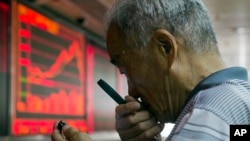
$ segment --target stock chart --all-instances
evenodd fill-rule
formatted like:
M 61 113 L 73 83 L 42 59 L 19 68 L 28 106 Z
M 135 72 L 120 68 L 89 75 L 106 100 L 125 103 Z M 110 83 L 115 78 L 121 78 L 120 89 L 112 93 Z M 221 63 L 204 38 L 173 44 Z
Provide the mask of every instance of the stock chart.
M 12 132 L 14 135 L 23 134 L 36 134 L 40 133 L 44 134 L 51 133 L 54 121 L 57 120 L 63 120 L 83 131 L 88 131 L 88 116 L 87 109 L 88 105 L 86 101 L 88 96 L 86 93 L 86 47 L 85 38 L 82 33 L 78 32 L 43 15 L 21 4 L 17 4 L 17 12 L 16 35 L 15 37 L 16 45 L 12 55 L 13 55 L 15 67 L 15 77 L 13 82 L 15 104 L 13 104 L 15 108 L 15 117 L 12 123 Z

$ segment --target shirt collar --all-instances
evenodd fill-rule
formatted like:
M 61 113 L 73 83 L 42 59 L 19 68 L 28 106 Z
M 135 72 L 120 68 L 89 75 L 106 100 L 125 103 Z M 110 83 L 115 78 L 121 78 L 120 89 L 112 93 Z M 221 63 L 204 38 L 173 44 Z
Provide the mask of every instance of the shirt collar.
M 230 67 L 232 68 L 227 68 L 213 73 L 204 79 L 200 82 L 195 87 L 190 94 L 187 99 L 185 105 L 186 105 L 189 100 L 197 93 L 201 90 L 204 89 L 206 89 L 224 82 L 228 80 L 236 79 L 245 80 L 243 81 L 248 81 L 248 77 L 247 70 L 245 68 L 241 67 Z

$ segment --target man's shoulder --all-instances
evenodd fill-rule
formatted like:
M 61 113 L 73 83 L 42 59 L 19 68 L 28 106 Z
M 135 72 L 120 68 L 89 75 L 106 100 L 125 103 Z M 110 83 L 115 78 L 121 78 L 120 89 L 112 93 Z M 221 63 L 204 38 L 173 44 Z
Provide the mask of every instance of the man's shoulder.
M 203 109 L 212 112 L 230 124 L 235 123 L 243 123 L 248 122 L 249 125 L 250 121 L 250 87 L 248 82 L 240 80 L 230 80 L 208 89 L 200 91 L 194 98 L 194 106 L 193 108 Z
M 250 86 L 248 82 L 246 81 L 239 80 L 235 79 L 236 80 L 229 80 L 204 90 L 199 91 L 194 98 L 196 104 L 202 104 L 200 105 L 206 104 L 213 103 L 213 104 L 222 102 L 226 104 L 228 104 L 234 102 L 238 103 L 236 102 L 246 101 L 250 100 Z
M 209 88 L 199 91 L 189 102 L 186 106 L 183 112 L 182 116 L 180 116 L 180 120 L 176 123 L 176 127 L 169 138 L 175 140 L 186 140 L 188 141 L 201 139 L 202 140 L 216 141 L 223 140 L 229 140 L 229 125 L 234 124 L 250 124 L 250 87 L 248 82 L 243 80 L 236 80 L 229 80 Z

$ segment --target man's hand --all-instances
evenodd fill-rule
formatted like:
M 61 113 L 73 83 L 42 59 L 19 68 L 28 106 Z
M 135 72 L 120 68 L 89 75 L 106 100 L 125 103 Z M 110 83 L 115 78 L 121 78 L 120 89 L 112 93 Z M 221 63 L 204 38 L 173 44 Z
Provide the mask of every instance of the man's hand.
M 65 140 L 70 141 L 92 141 L 88 135 L 86 133 L 80 132 L 75 128 L 71 127 L 68 125 L 63 126 L 62 130 L 63 134 L 64 135 L 62 135 L 57 127 L 58 123 L 55 123 L 52 135 L 51 136 L 52 141 L 67 141 Z
M 163 125 L 158 124 L 154 117 L 152 115 L 149 111 L 145 110 L 141 107 L 140 103 L 133 98 L 129 96 L 128 95 L 125 99 L 127 103 L 125 104 L 120 105 L 116 107 L 116 129 L 118 132 L 120 136 L 123 141 L 151 141 L 160 140 L 159 137 L 157 139 L 157 135 L 159 135 L 162 130 L 163 129 Z

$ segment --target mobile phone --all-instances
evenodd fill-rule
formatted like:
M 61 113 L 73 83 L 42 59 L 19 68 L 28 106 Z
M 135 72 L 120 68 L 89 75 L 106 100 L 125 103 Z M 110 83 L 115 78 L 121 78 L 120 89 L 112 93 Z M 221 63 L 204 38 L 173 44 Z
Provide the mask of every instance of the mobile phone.
M 97 84 L 108 94 L 111 98 L 119 104 L 124 104 L 126 103 L 124 99 L 111 87 L 108 83 L 101 79 L 99 80 L 98 80 Z

